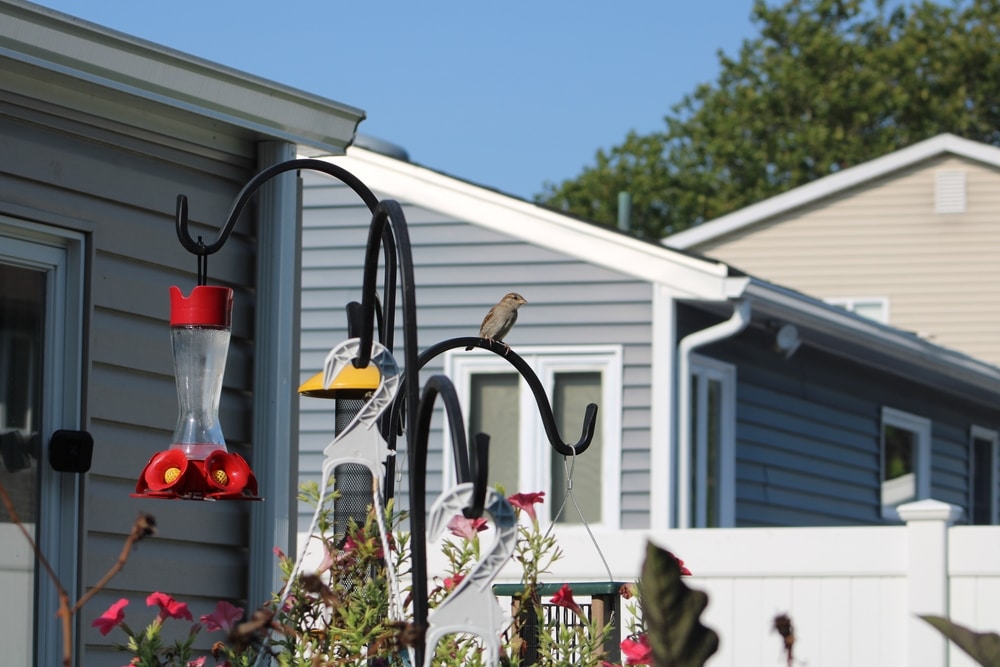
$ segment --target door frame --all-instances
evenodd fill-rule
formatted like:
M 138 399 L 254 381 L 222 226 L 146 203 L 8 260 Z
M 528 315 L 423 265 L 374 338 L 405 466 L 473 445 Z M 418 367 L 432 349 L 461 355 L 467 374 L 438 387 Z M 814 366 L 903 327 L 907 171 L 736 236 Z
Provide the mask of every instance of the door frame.
M 79 430 L 83 428 L 84 390 L 84 362 L 87 236 L 81 232 L 0 215 L 0 262 L 45 271 L 47 278 L 42 383 L 41 450 L 39 454 L 39 505 L 37 509 L 36 543 L 73 602 L 79 595 L 82 478 L 80 474 L 55 472 L 48 463 L 47 444 L 54 431 L 61 429 Z M 59 607 L 58 590 L 47 574 L 35 567 L 34 664 L 62 664 L 63 644 L 61 624 L 56 618 Z M 76 627 L 78 618 L 73 620 L 73 655 L 79 655 Z

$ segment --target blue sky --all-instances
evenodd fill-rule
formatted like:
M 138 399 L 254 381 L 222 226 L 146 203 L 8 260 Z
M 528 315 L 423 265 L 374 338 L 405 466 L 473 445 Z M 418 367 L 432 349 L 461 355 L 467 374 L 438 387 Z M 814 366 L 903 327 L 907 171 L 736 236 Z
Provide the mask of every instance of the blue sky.
M 753 0 L 621 0 L 614 2 L 547 0 L 386 2 L 331 0 L 172 0 L 163 3 L 134 0 L 42 0 L 39 4 L 107 27 L 365 110 L 368 114 L 359 131 L 404 146 L 413 162 L 527 199 L 542 191 L 544 183 L 572 178 L 593 161 L 596 150 L 619 144 L 630 129 L 645 133 L 663 128 L 663 116 L 699 83 L 714 81 L 719 71 L 718 50 L 735 57 L 743 40 L 757 33 L 749 18 Z

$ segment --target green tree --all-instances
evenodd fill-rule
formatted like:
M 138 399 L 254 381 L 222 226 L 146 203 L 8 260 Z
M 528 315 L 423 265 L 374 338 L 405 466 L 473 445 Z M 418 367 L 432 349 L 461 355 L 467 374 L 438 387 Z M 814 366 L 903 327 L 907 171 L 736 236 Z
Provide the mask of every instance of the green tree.
M 578 176 L 559 185 L 547 184 L 538 202 L 612 226 L 616 222 L 618 191 L 628 191 L 632 198 L 632 227 L 639 236 L 655 239 L 717 217 L 821 177 L 944 132 L 1000 146 L 1000 0 L 958 0 L 948 7 L 925 0 L 908 4 L 891 4 L 886 0 L 791 0 L 775 6 L 756 0 L 751 16 L 760 35 L 745 41 L 735 59 L 719 52 L 721 72 L 716 82 L 699 86 L 665 116 L 665 130 L 647 135 L 629 134 L 622 144 L 596 153 L 596 161 Z

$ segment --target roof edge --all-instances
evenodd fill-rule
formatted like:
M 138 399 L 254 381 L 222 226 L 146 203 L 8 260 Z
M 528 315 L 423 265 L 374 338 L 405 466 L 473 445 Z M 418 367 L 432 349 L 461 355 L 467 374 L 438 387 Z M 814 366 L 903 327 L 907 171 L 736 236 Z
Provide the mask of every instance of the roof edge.
M 848 311 L 788 288 L 755 278 L 749 278 L 742 295 L 752 300 L 765 302 L 787 312 L 789 320 L 802 324 L 810 323 L 813 327 L 891 358 L 905 360 L 925 369 L 939 373 L 995 395 L 1000 391 L 1000 368 L 960 352 L 935 344 L 916 335 Z
M 387 193 L 394 199 L 443 212 L 466 221 L 474 214 L 476 223 L 484 227 L 652 283 L 668 285 L 679 295 L 697 298 L 724 300 L 727 296 L 729 267 L 721 262 L 698 258 L 626 235 L 614 230 L 573 218 L 552 209 L 412 163 L 385 156 L 353 145 L 344 157 L 330 158 L 376 190 Z
M 97 86 L 114 90 L 170 107 L 180 109 L 279 139 L 303 145 L 310 150 L 341 154 L 354 138 L 359 124 L 366 116 L 362 110 L 112 30 L 24 0 L 0 0 L 0 57 L 20 62 Z
M 827 176 L 662 239 L 662 243 L 667 247 L 678 249 L 689 249 L 732 233 L 769 218 L 809 204 L 847 189 L 886 175 L 938 155 L 950 153 L 1000 168 L 1000 148 L 962 138 L 952 134 L 944 133 L 883 156 Z

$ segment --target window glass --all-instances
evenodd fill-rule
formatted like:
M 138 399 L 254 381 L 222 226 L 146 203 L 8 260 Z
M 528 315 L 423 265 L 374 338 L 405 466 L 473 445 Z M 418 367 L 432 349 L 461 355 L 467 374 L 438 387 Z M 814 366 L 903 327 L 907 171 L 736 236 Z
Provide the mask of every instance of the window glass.
M 584 455 L 577 457 L 565 457 L 557 452 L 552 451 L 550 518 L 558 511 L 566 497 L 567 481 L 567 466 L 571 466 L 576 502 L 584 518 L 589 522 L 601 521 L 602 485 L 601 465 L 603 454 L 601 414 L 599 409 L 595 435 Z M 560 433 L 571 434 L 578 430 L 583 422 L 587 404 L 601 404 L 601 372 L 561 372 L 555 374 L 552 399 L 554 416 Z M 580 523 L 580 517 L 574 508 L 565 508 L 556 520 L 560 523 Z
M 732 365 L 707 357 L 693 354 L 691 370 L 690 468 L 688 476 L 689 485 L 687 514 L 690 527 L 709 527 L 732 526 L 735 521 L 735 472 L 734 436 L 735 422 L 735 369 Z
M 25 523 L 34 523 L 36 519 L 38 463 L 36 450 L 40 421 L 39 400 L 43 325 L 46 276 L 43 272 L 19 267 L 0 265 L 0 400 L 0 478 L 11 496 L 19 516 Z M 10 517 L 0 504 L 0 521 L 10 522 Z
M 515 373 L 475 373 L 470 380 L 469 441 L 472 442 L 472 436 L 477 433 L 487 433 L 490 437 L 489 462 L 489 485 L 501 484 L 508 495 L 523 491 L 519 484 L 519 472 L 520 454 L 518 445 L 519 419 L 519 375 Z
M 996 509 L 996 484 L 995 475 L 996 463 L 995 459 L 996 435 L 992 434 L 992 438 L 973 434 L 970 454 L 972 475 L 971 504 L 969 520 L 972 525 L 989 525 L 994 523 L 994 516 Z
M 928 497 L 930 492 L 930 420 L 889 408 L 883 408 L 880 449 L 881 502 L 884 516 L 888 518 L 899 518 L 894 508 L 901 504 Z

